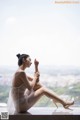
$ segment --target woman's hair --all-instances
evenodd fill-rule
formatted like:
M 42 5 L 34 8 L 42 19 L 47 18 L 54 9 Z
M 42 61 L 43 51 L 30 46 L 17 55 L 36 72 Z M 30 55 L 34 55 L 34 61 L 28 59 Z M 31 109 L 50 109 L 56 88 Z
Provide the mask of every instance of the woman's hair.
M 18 64 L 20 67 L 23 63 L 23 57 L 25 59 L 29 57 L 29 55 L 25 54 L 19 54 L 15 55 L 18 57 Z

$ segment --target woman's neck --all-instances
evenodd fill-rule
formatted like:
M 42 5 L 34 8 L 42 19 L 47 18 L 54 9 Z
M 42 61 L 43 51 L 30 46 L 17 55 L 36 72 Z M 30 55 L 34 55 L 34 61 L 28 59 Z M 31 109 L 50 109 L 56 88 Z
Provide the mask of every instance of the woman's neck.
M 25 70 L 26 67 L 23 65 L 22 64 L 19 68 L 22 70 Z

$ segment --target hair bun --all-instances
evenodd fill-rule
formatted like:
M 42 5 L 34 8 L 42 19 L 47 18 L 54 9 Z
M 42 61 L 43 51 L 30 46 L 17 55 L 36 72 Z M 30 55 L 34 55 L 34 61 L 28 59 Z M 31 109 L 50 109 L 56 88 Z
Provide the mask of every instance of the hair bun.
M 21 55 L 19 54 L 16 55 L 18 58 L 19 59 Z

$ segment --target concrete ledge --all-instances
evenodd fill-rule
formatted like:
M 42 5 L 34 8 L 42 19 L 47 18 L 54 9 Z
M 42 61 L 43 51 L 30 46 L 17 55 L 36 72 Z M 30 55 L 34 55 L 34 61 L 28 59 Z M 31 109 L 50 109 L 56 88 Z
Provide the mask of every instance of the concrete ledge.
M 10 115 L 9 118 L 9 120 L 79 120 L 80 118 L 80 116 L 78 115 Z
M 68 110 L 61 107 L 60 109 L 60 106 L 57 110 L 54 106 L 54 108 L 52 107 L 33 107 L 25 113 L 16 113 L 13 115 L 9 115 L 9 120 L 79 120 L 80 118 L 80 108 L 76 107 L 72 107 L 71 109 L 73 110 Z M 2 110 L 0 111 L 5 111 L 5 108 L 4 110 L 0 109 Z

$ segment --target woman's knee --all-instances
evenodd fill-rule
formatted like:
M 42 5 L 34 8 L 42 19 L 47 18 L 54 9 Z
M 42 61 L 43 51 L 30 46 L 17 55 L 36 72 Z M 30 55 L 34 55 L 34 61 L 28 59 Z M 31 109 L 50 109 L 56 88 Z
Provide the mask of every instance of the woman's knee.
M 35 91 L 41 88 L 42 86 L 42 85 L 38 83 L 34 86 L 33 90 L 34 88 L 34 92 Z
M 41 88 L 40 88 L 42 93 L 45 94 L 46 92 L 46 88 L 42 86 Z

